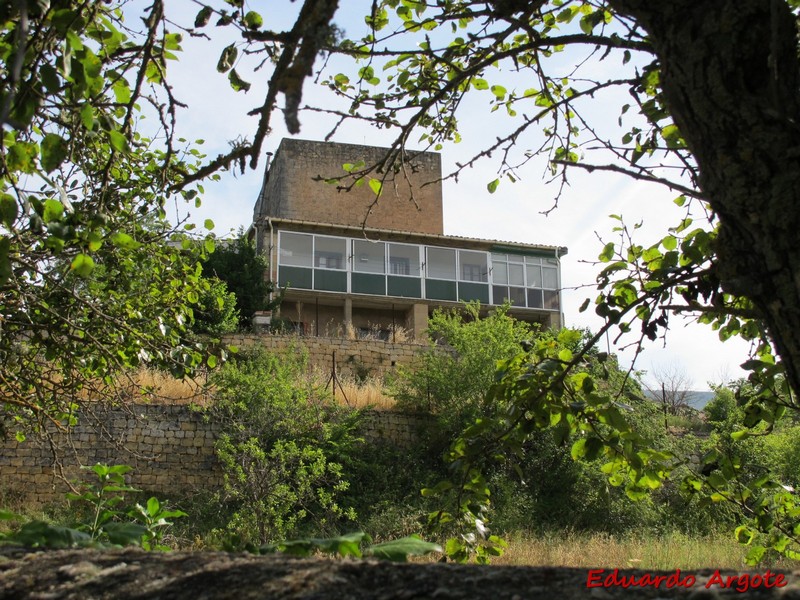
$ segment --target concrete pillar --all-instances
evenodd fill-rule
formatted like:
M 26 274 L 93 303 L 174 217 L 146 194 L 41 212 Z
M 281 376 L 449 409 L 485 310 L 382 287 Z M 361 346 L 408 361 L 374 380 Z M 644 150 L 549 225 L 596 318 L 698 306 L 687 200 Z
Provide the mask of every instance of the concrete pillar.
M 424 304 L 414 304 L 410 311 L 410 323 L 413 334 L 415 340 L 420 340 L 424 339 L 428 323 L 428 306 Z
M 343 321 L 345 330 L 349 329 L 352 325 L 352 298 L 345 298 L 344 302 L 343 311 Z

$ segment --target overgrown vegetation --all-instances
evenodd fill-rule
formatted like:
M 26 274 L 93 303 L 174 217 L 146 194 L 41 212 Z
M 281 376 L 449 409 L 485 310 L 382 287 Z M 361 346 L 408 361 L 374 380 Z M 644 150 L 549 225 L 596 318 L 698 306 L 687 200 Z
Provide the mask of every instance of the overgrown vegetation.
M 269 354 L 260 348 L 230 361 L 211 377 L 215 398 L 207 410 L 207 416 L 222 428 L 215 447 L 224 472 L 224 492 L 219 499 L 229 509 L 230 517 L 224 528 L 227 544 L 234 546 L 261 545 L 312 531 L 329 532 L 339 520 L 352 521 L 355 517 L 354 510 L 340 504 L 341 493 L 349 486 L 342 464 L 363 441 L 356 434 L 360 416 L 358 411 L 347 409 L 334 403 L 325 391 L 312 386 L 307 376 L 307 359 L 300 349 L 282 354 Z
M 531 357 L 540 354 L 566 362 L 588 334 L 580 331 L 540 332 L 511 319 L 504 306 L 480 319 L 478 305 L 467 305 L 461 310 L 435 312 L 429 323 L 436 340 L 422 356 L 416 369 L 402 370 L 390 385 L 399 409 L 431 416 L 408 446 L 379 440 L 364 441 L 361 428 L 367 413 L 335 400 L 310 368 L 301 347 L 273 355 L 259 348 L 236 356 L 211 374 L 204 409 L 208 418 L 221 427 L 216 448 L 224 473 L 224 488 L 179 502 L 183 512 L 166 511 L 156 499 L 120 510 L 118 493 L 132 491 L 122 479 L 127 467 L 94 467 L 104 485 L 89 488 L 70 500 L 90 507 L 81 526 L 60 519 L 55 525 L 29 524 L 7 540 L 33 544 L 138 543 L 146 547 L 161 547 L 165 518 L 190 514 L 176 525 L 174 543 L 184 546 L 298 552 L 318 550 L 349 554 L 373 554 L 372 545 L 420 534 L 441 546 L 456 561 L 474 557 L 482 561 L 504 553 L 502 539 L 550 539 L 565 531 L 592 540 L 625 538 L 646 547 L 660 539 L 717 539 L 736 528 L 739 541 L 756 543 L 759 523 L 740 498 L 729 496 L 721 485 L 730 479 L 748 489 L 764 478 L 795 487 L 800 469 L 800 426 L 791 421 L 775 425 L 769 435 L 736 434 L 748 423 L 750 388 L 744 381 L 735 388 L 720 386 L 702 415 L 664 422 L 663 406 L 646 398 L 634 374 L 620 370 L 613 357 L 594 352 L 585 355 L 586 376 L 564 401 L 585 403 L 583 410 L 597 415 L 592 429 L 577 429 L 579 422 L 547 414 L 551 429 L 532 429 L 521 438 L 507 425 L 526 387 L 517 387 L 506 397 L 509 374 L 530 371 Z M 674 456 L 692 457 L 687 462 L 669 462 L 670 476 L 659 485 L 625 471 L 594 439 L 614 435 L 623 416 L 627 433 L 619 441 L 622 453 L 627 441 L 652 449 L 641 459 L 665 461 Z M 692 483 L 699 473 L 721 486 L 711 498 Z M 521 423 L 536 421 L 547 405 L 534 398 Z M 509 560 L 524 561 L 525 546 L 515 542 Z M 559 374 L 545 360 L 538 362 L 541 378 Z M 611 390 L 623 390 L 606 404 L 591 395 Z M 747 558 L 775 561 L 776 555 L 758 551 Z M 484 453 L 486 436 L 493 439 L 497 453 Z M 763 502 L 779 502 L 784 488 L 773 488 L 774 495 Z M 470 479 L 457 482 L 467 465 Z M 470 448 L 469 439 L 485 440 Z M 471 535 L 477 522 L 481 535 Z
M 101 547 L 138 545 L 147 550 L 171 550 L 164 542 L 164 535 L 173 523 L 167 520 L 188 516 L 183 511 L 168 509 L 154 495 L 144 503 L 128 504 L 129 500 L 126 496 L 140 491 L 127 484 L 124 477 L 132 468 L 125 465 L 108 465 L 98 464 L 88 468 L 96 475 L 97 482 L 80 484 L 78 492 L 66 493 L 72 519 L 65 523 L 53 523 L 41 520 L 27 520 L 24 516 L 7 511 L 0 511 L 0 520 L 12 523 L 12 529 L 7 533 L 0 533 L 0 542 L 37 548 Z

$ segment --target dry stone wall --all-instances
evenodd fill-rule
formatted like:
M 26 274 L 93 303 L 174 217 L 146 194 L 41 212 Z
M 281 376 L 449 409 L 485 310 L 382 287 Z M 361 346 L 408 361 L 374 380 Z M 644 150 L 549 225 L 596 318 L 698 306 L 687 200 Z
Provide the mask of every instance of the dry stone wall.
M 224 341 L 240 348 L 251 348 L 259 345 L 269 350 L 281 351 L 302 347 L 308 352 L 309 362 L 312 367 L 325 371 L 330 371 L 335 358 L 337 373 L 354 375 L 362 378 L 367 375 L 383 376 L 395 372 L 400 367 L 412 368 L 417 357 L 429 347 L 426 343 L 398 342 L 364 339 L 353 339 L 288 335 L 252 334 L 227 336 Z
M 78 425 L 67 433 L 52 431 L 47 439 L 32 435 L 22 443 L 11 437 L 0 441 L 0 506 L 18 501 L 42 504 L 61 498 L 67 487 L 59 475 L 71 480 L 90 480 L 92 475 L 79 467 L 98 463 L 131 465 L 134 469 L 128 476 L 129 483 L 137 488 L 163 496 L 185 495 L 222 486 L 222 472 L 214 451 L 214 444 L 220 430 L 217 424 L 205 420 L 201 413 L 185 405 L 137 404 L 113 408 L 97 404 L 88 406 L 78 414 Z M 415 359 L 427 346 L 423 344 L 274 335 L 230 336 L 226 341 L 243 349 L 259 345 L 276 352 L 303 347 L 308 351 L 310 366 L 330 371 L 334 355 L 338 373 L 359 376 L 372 375 L 383 376 L 395 371 L 401 365 L 411 367 Z M 402 446 L 411 444 L 427 421 L 423 416 L 376 410 L 366 418 L 363 434 L 368 443 L 387 442 Z
M 128 483 L 139 489 L 164 497 L 184 496 L 202 490 L 214 490 L 222 485 L 222 472 L 214 451 L 214 444 L 220 429 L 215 423 L 206 421 L 200 413 L 188 406 L 134 405 L 125 408 L 101 409 L 97 407 L 79 414 L 79 424 L 68 434 L 53 432 L 48 440 L 33 435 L 21 443 L 12 438 L 0 441 L 0 505 L 29 504 L 45 504 L 61 498 L 68 487 L 58 475 L 63 473 L 69 480 L 91 480 L 94 474 L 81 469 L 81 465 L 91 466 L 97 463 L 131 465 L 134 469 L 127 475 Z M 363 434 L 367 443 L 391 443 L 401 446 L 411 444 L 427 421 L 423 416 L 374 411 L 366 419 Z

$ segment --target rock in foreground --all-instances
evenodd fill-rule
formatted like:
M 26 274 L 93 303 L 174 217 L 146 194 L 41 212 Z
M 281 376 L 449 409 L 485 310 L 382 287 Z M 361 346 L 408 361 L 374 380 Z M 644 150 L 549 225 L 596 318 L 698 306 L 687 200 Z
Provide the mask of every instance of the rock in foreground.
M 684 584 L 667 587 L 665 578 L 659 589 L 649 582 L 660 574 L 634 570 L 594 572 L 593 582 L 605 581 L 605 577 L 616 576 L 609 586 L 587 587 L 589 569 L 526 567 L 490 567 L 444 564 L 400 564 L 363 560 L 298 559 L 285 556 L 258 556 L 215 552 L 158 554 L 129 549 L 117 551 L 76 550 L 29 553 L 5 550 L 0 557 L 0 598 L 19 600 L 149 600 L 274 599 L 297 600 L 372 600 L 451 599 L 522 600 L 543 598 L 585 599 L 642 598 L 800 598 L 800 575 L 783 573 L 783 587 L 774 587 L 776 575 L 769 579 L 748 577 L 749 588 L 745 594 L 719 583 L 731 575 L 741 578 L 743 573 L 720 573 L 712 570 L 678 574 Z M 641 584 L 626 589 L 619 583 L 635 576 Z M 676 575 L 669 571 L 662 576 Z

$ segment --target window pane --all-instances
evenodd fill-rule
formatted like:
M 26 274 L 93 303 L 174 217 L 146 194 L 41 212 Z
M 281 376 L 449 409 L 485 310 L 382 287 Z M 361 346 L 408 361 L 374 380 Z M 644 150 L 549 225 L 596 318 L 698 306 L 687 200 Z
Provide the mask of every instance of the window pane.
M 542 297 L 542 291 L 538 289 L 527 289 L 528 301 L 528 308 L 543 308 Z
M 386 295 L 386 277 L 382 274 L 356 273 L 351 274 L 351 292 L 356 293 L 374 295 Z
M 492 303 L 496 305 L 502 304 L 508 297 L 508 290 L 507 286 L 503 286 L 494 285 L 492 288 Z
M 508 259 L 507 254 L 503 253 L 492 253 L 491 256 L 493 261 L 503 262 L 507 262 Z
M 431 299 L 457 301 L 457 291 L 455 281 L 447 281 L 432 279 L 426 279 L 426 298 Z
M 456 272 L 456 255 L 455 250 L 439 248 L 427 247 L 427 271 L 429 277 L 440 279 L 455 280 Z
M 492 266 L 492 278 L 494 283 L 501 284 L 507 284 L 508 282 L 507 263 L 501 262 L 493 261 Z
M 422 297 L 421 279 L 408 277 L 396 277 L 390 275 L 387 279 L 388 291 L 388 295 L 392 296 L 418 298 Z
M 381 242 L 371 242 L 364 240 L 353 240 L 353 270 L 358 272 L 384 274 L 385 270 L 385 244 Z
M 544 302 L 544 308 L 552 310 L 559 310 L 558 291 L 548 290 L 543 290 Z
M 508 258 L 508 262 L 512 263 L 521 263 L 524 261 L 524 257 L 521 255 L 508 254 L 507 256 Z
M 312 236 L 308 235 L 284 232 L 281 232 L 279 242 L 280 246 L 279 251 L 280 259 L 280 264 L 288 266 L 297 266 L 312 267 Z
M 525 288 L 509 287 L 509 298 L 514 306 L 525 307 L 526 305 L 526 292 Z
M 488 276 L 487 255 L 481 252 L 469 251 L 459 250 L 460 277 L 461 281 L 488 282 Z
M 489 304 L 489 286 L 483 283 L 469 282 L 462 281 L 458 285 L 458 300 L 467 302 L 476 300 L 482 304 Z
M 419 256 L 420 254 L 418 246 L 395 244 L 389 244 L 390 266 L 390 273 L 396 275 L 403 275 L 416 277 L 420 277 L 420 261 Z
M 558 289 L 558 278 L 557 269 L 548 267 L 543 267 L 543 285 L 542 287 L 550 289 Z
M 541 258 L 537 257 L 526 256 L 525 259 L 525 263 L 528 264 L 537 264 L 535 265 L 541 264 L 542 260 Z
M 527 274 L 527 283 L 528 287 L 537 288 L 542 288 L 542 269 L 540 266 L 528 265 L 526 266 Z
M 343 238 L 333 238 L 329 237 L 315 236 L 314 263 L 314 267 L 342 270 L 346 268 L 345 254 L 346 252 L 346 240 Z
M 512 285 L 524 286 L 523 271 L 523 265 L 519 264 L 508 264 L 509 272 L 509 283 Z

